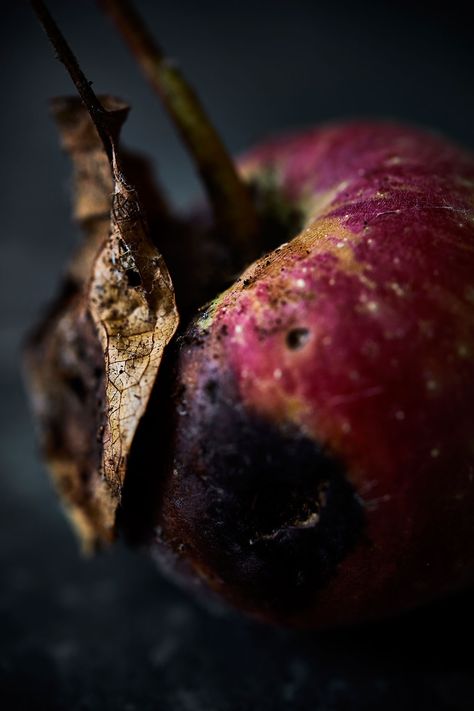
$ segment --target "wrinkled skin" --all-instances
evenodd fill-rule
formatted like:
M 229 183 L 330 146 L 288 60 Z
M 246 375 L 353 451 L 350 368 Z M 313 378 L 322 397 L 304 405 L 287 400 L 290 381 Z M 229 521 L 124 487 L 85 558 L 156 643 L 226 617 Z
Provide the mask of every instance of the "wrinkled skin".
M 189 583 L 211 589 L 234 605 L 265 620 L 308 626 L 338 624 L 391 614 L 472 582 L 474 574 L 474 157 L 434 134 L 386 123 L 354 123 L 325 127 L 261 146 L 245 158 L 241 169 L 250 181 L 276 186 L 283 200 L 299 207 L 305 223 L 299 236 L 249 267 L 237 282 L 202 311 L 181 340 L 176 383 L 176 413 L 170 436 L 174 454 L 162 486 L 154 549 L 158 558 Z

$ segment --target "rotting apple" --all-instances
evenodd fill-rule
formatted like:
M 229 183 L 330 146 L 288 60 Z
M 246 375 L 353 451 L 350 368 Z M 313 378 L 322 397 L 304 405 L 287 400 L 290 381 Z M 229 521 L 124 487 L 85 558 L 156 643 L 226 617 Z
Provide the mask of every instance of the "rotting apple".
M 300 207 L 306 223 L 298 235 L 249 267 L 233 286 L 208 305 L 181 338 L 177 375 L 173 458 L 162 491 L 156 551 L 168 561 L 170 549 L 183 569 L 240 607 L 263 618 L 303 625 L 340 623 L 393 612 L 466 584 L 473 579 L 474 421 L 472 402 L 474 395 L 474 159 L 464 151 L 430 132 L 382 122 L 333 125 L 271 142 L 252 151 L 242 162 L 243 175 L 261 185 L 272 175 L 284 200 Z
M 249 152 L 239 163 L 241 182 L 203 118 L 192 95 L 141 25 L 124 0 L 103 0 L 178 122 L 197 160 L 214 207 L 217 228 L 209 230 L 192 218 L 178 226 L 180 236 L 189 230 L 193 247 L 200 238 L 212 263 L 204 280 L 180 272 L 172 249 L 165 255 L 187 318 L 195 297 L 179 295 L 188 280 L 198 295 L 221 287 L 220 266 L 237 264 L 240 244 L 244 262 L 253 251 L 271 250 L 245 270 L 238 280 L 201 310 L 166 351 L 150 401 L 133 442 L 123 488 L 115 493 L 119 504 L 116 533 L 146 541 L 163 568 L 191 586 L 210 590 L 243 611 L 268 621 L 308 627 L 353 622 L 397 612 L 474 582 L 474 417 L 471 405 L 474 394 L 474 158 L 466 151 L 427 131 L 385 122 L 354 122 L 330 125 L 266 143 Z M 230 235 L 228 261 L 214 247 L 218 235 Z M 88 497 L 91 479 L 80 483 L 80 496 Z

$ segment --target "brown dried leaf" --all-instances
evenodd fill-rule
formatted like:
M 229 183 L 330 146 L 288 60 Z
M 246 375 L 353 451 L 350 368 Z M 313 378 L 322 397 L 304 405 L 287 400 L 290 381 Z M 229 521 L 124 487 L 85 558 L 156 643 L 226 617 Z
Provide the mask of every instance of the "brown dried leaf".
M 60 131 L 62 145 L 71 157 L 73 162 L 73 214 L 75 219 L 83 225 L 98 218 L 110 219 L 111 195 L 113 191 L 113 179 L 109 161 L 97 132 L 87 110 L 79 97 L 57 97 L 51 101 L 51 109 Z M 111 96 L 101 96 L 100 99 L 105 109 L 115 114 L 119 123 L 123 124 L 129 112 L 129 106 L 119 99 Z
M 78 284 L 69 279 L 64 285 L 63 291 L 50 313 L 28 344 L 27 363 L 33 407 L 37 420 L 41 446 L 56 487 L 72 520 L 76 526 L 86 549 L 91 549 L 99 539 L 108 540 L 111 536 L 111 523 L 113 515 L 107 502 L 99 476 L 100 450 L 97 439 L 97 429 L 100 425 L 103 396 L 103 373 L 102 353 L 93 322 L 85 304 L 83 291 Z
M 105 364 L 105 405 L 106 419 L 103 434 L 102 472 L 113 497 L 118 503 L 125 476 L 128 456 L 136 429 L 144 412 L 154 384 L 164 349 L 174 334 L 178 325 L 178 317 L 172 283 L 164 261 L 150 239 L 135 190 L 117 176 L 113 198 L 111 235 L 95 262 L 89 293 L 90 309 L 103 349 Z
M 71 156 L 74 168 L 74 214 L 86 237 L 73 258 L 60 294 L 50 311 L 30 340 L 26 356 L 34 410 L 37 418 L 42 448 L 57 488 L 80 534 L 85 550 L 114 539 L 116 512 L 125 475 L 128 452 L 155 380 L 163 350 L 173 334 L 178 320 L 170 278 L 160 255 L 149 239 L 135 192 L 119 179 L 116 185 L 111 218 L 111 207 L 114 182 L 108 159 L 87 111 L 78 99 L 55 99 L 53 110 L 60 128 L 63 144 Z M 106 109 L 116 111 L 122 122 L 129 108 L 109 97 L 102 97 Z M 142 284 L 133 286 L 127 265 L 133 265 Z M 124 387 L 119 409 L 115 411 L 116 393 L 112 385 L 115 380 L 115 387 Z M 119 351 L 127 361 L 122 373 L 117 374 Z

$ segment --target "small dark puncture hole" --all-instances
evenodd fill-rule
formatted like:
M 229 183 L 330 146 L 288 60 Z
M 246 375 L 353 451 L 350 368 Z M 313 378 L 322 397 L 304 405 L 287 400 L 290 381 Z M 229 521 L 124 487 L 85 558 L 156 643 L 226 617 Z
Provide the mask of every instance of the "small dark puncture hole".
M 130 287 L 137 287 L 141 285 L 142 281 L 140 275 L 138 271 L 132 269 L 128 269 L 126 272 L 126 276 L 128 283 Z
M 301 348 L 305 345 L 309 338 L 309 330 L 306 328 L 295 328 L 290 330 L 287 334 L 286 339 L 286 343 L 289 349 L 293 350 L 297 350 Z

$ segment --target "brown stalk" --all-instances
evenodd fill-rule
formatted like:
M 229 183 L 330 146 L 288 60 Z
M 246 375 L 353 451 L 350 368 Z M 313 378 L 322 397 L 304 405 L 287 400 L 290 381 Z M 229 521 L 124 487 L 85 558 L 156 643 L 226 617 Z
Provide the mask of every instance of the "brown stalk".
M 124 179 L 119 168 L 116 148 L 119 132 L 123 122 L 123 111 L 107 111 L 98 98 L 80 67 L 74 54 L 43 0 L 31 0 L 31 4 L 43 28 L 55 51 L 57 57 L 64 65 L 89 113 L 98 133 L 110 162 L 113 174 Z
M 129 0 L 98 0 L 100 4 L 113 20 L 151 84 L 159 95 L 188 148 L 202 178 L 215 215 L 217 228 L 226 235 L 233 247 L 250 255 L 255 252 L 255 241 L 258 230 L 257 214 L 247 187 L 239 176 L 235 166 L 195 92 L 177 67 L 164 53 L 156 42 Z

